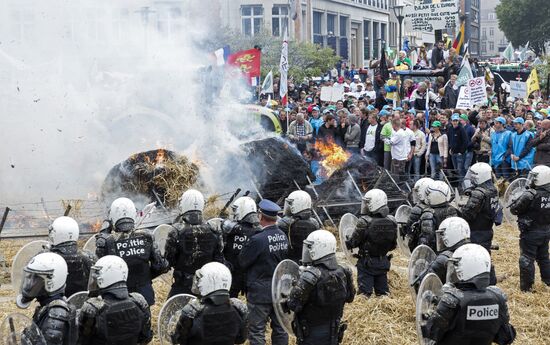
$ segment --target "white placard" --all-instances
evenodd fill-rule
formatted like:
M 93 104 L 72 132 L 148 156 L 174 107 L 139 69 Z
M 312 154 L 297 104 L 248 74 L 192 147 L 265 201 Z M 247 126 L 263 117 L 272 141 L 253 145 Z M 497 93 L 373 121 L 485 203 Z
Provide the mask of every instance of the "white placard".
M 471 107 L 470 96 L 470 92 L 469 87 L 463 86 L 460 90 L 458 99 L 455 108 L 460 109 L 464 109 L 464 110 L 473 108 Z
M 510 81 L 510 97 L 513 97 L 522 99 L 527 97 L 527 86 L 526 82 L 516 81 Z
M 432 32 L 435 30 L 439 30 L 448 28 L 453 29 L 457 27 L 459 9 L 457 0 L 442 0 L 437 3 L 427 4 L 419 4 L 406 6 L 404 11 L 406 20 L 410 24 L 412 31 L 423 31 Z
M 344 93 L 344 88 L 343 84 L 338 84 L 334 86 L 325 86 L 321 88 L 321 101 L 336 102 L 343 99 L 342 98 Z
M 486 86 L 484 77 L 475 78 L 468 80 L 467 84 L 470 90 L 470 100 L 472 105 L 475 105 L 487 102 Z

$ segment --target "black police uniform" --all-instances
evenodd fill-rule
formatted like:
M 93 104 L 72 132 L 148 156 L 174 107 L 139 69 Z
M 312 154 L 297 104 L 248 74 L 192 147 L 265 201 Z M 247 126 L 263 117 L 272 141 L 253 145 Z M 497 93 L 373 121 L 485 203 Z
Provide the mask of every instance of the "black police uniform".
M 483 184 L 474 188 L 471 192 L 466 205 L 462 207 L 461 212 L 463 218 L 468 222 L 471 233 L 470 238 L 472 243 L 482 245 L 490 254 L 493 235 L 493 224 L 500 225 L 502 218 L 502 208 L 499 201 L 498 193 L 492 181 L 488 181 Z M 494 265 L 491 265 L 490 285 L 496 285 L 496 275 Z
M 424 209 L 420 218 L 420 228 L 418 242 L 419 246 L 421 244 L 429 246 L 434 252 L 437 251 L 435 232 L 443 220 L 450 217 L 458 216 L 458 210 L 448 203 L 444 203 L 436 206 L 429 206 Z
M 246 341 L 248 333 L 248 313 L 246 305 L 238 299 L 229 297 L 229 292 L 221 290 L 212 293 L 200 299 L 196 299 L 191 301 L 175 316 L 178 321 L 171 336 L 173 344 L 188 345 L 224 345 L 241 344 Z
M 210 262 L 216 262 L 225 263 L 222 251 L 222 240 L 219 234 L 207 223 L 203 223 L 202 218 L 202 213 L 198 211 L 192 211 L 182 215 L 178 216 L 167 238 L 165 246 L 165 256 L 170 266 L 174 268 L 173 278 L 174 282 L 169 293 L 169 297 L 182 293 L 193 294 L 191 290 L 195 271 L 199 269 L 204 265 Z
M 147 230 L 133 230 L 133 223 L 125 223 L 122 228 L 117 228 L 113 234 L 101 233 L 97 235 L 96 244 L 96 254 L 98 258 L 108 255 L 114 255 L 120 257 L 126 262 L 129 269 L 127 283 L 128 291 L 140 293 L 147 301 L 152 306 L 155 302 L 155 294 L 152 285 L 152 279 L 163 273 L 167 272 L 169 268 L 167 262 L 162 256 L 159 249 L 152 236 Z
M 239 263 L 246 272 L 246 292 L 249 314 L 249 339 L 251 345 L 265 344 L 265 330 L 267 319 L 270 318 L 272 331 L 271 339 L 273 345 L 288 345 L 288 336 L 275 317 L 272 302 L 272 276 L 279 262 L 287 258 L 289 244 L 286 236 L 275 224 L 264 228 L 251 236 L 239 254 Z M 259 204 L 261 213 L 275 218 L 280 207 L 268 200 L 262 200 Z
M 222 226 L 224 239 L 224 245 L 223 254 L 232 274 L 232 282 L 230 292 L 230 297 L 238 297 L 239 293 L 246 293 L 246 273 L 241 267 L 238 261 L 238 256 L 244 245 L 250 236 L 262 229 L 260 228 L 258 216 L 255 212 L 246 216 L 241 221 L 235 222 L 225 220 Z
M 389 293 L 387 274 L 390 268 L 390 261 L 391 257 L 386 254 L 397 247 L 397 224 L 394 218 L 388 215 L 390 209 L 386 206 L 372 215 L 363 215 L 360 217 L 356 227 L 351 237 L 345 242 L 348 249 L 359 247 L 359 259 L 357 263 L 359 293 L 369 296 L 373 293 L 373 288 L 376 295 L 385 295 Z
M 550 286 L 550 265 L 549 252 L 550 230 L 550 184 L 526 190 L 510 207 L 511 213 L 518 216 L 518 225 L 520 232 L 520 248 L 521 254 L 519 259 L 520 277 L 520 287 L 522 291 L 527 291 L 531 289 L 535 278 L 535 267 L 534 262 L 537 261 L 540 269 L 541 279 L 545 284 Z
M 79 328 L 79 345 L 130 345 L 147 344 L 152 340 L 151 317 L 149 306 L 144 297 L 138 293 L 129 293 L 125 283 L 121 282 L 101 291 L 99 297 L 93 297 L 88 299 L 83 305 L 79 312 L 78 320 Z
M 22 332 L 25 339 L 34 345 L 75 345 L 78 337 L 78 331 L 76 323 L 76 309 L 66 301 L 62 294 L 57 295 L 48 297 L 38 300 L 40 304 L 35 310 L 33 317 L 33 321 L 39 328 L 46 342 L 45 344 L 40 340 L 34 338 L 32 332 L 27 329 Z
M 303 242 L 311 232 L 321 229 L 318 221 L 311 217 L 311 210 L 304 210 L 294 215 L 285 217 L 278 220 L 277 225 L 287 236 L 289 243 L 289 247 L 288 258 L 299 264 L 302 257 Z
M 412 207 L 411 212 L 407 221 L 407 222 L 403 228 L 402 234 L 403 236 L 408 235 L 409 237 L 409 248 L 411 252 L 415 249 L 418 244 L 420 232 L 419 229 L 420 224 L 419 223 L 421 216 L 423 212 L 428 206 L 424 202 L 420 201 Z
M 291 291 L 286 304 L 290 310 L 295 311 L 295 318 L 293 322 L 294 331 L 299 345 L 336 345 L 340 343 L 347 325 L 341 322 L 345 303 L 351 303 L 355 295 L 355 288 L 353 284 L 352 272 L 348 269 L 338 265 L 334 253 L 315 262 L 302 272 L 298 281 Z
M 501 345 L 511 344 L 515 338 L 516 333 L 514 328 L 509 322 L 509 315 L 505 295 L 497 286 L 481 287 L 468 283 L 458 283 L 454 285 L 446 283 L 443 287 L 443 294 L 434 313 L 430 315 L 422 334 L 435 341 L 439 345 L 488 345 L 494 342 Z M 488 274 L 484 279 L 488 282 Z
M 67 264 L 68 270 L 68 274 L 66 282 L 65 295 L 69 297 L 75 293 L 82 291 L 86 291 L 88 286 L 88 281 L 90 270 L 94 260 L 93 256 L 79 250 L 76 241 L 69 241 L 56 245 L 52 245 L 50 249 L 51 252 L 58 254 L 63 257 L 63 258 Z

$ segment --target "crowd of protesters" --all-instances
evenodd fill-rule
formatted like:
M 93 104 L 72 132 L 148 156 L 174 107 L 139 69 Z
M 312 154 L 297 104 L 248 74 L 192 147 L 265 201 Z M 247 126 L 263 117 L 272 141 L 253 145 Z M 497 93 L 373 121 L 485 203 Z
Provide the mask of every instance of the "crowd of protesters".
M 525 175 L 534 166 L 540 164 L 550 164 L 550 133 L 549 102 L 535 96 L 525 100 L 509 99 L 497 100 L 492 80 L 487 80 L 487 102 L 467 110 L 455 109 L 460 88 L 455 86 L 462 59 L 452 48 L 446 49 L 446 42 L 442 41 L 427 54 L 422 46 L 416 54 L 402 52 L 394 62 L 387 60 L 388 79 L 384 78 L 382 69 L 375 62 L 372 69 L 342 68 L 338 73 L 330 72 L 319 81 L 311 81 L 296 85 L 290 81 L 288 88 L 288 104 L 284 107 L 278 104 L 276 97 L 272 100 L 261 98 L 261 105 L 270 106 L 278 113 L 284 133 L 309 160 L 319 159 L 315 142 L 333 142 L 353 154 L 360 154 L 370 158 L 389 171 L 400 180 L 413 182 L 423 176 L 430 176 L 435 179 L 452 178 L 459 182 L 474 162 L 486 162 L 491 164 L 497 177 L 512 178 Z M 399 76 L 396 71 L 403 64 L 407 69 L 430 68 L 441 73 L 419 82 Z M 321 87 L 342 84 L 344 91 L 342 99 L 336 102 L 321 101 Z

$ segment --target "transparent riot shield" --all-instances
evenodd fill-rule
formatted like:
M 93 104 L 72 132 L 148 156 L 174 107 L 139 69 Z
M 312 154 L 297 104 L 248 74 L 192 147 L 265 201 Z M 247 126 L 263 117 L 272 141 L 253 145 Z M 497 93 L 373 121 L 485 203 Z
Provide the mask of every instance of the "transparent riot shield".
M 506 190 L 503 199 L 504 210 L 503 211 L 505 219 L 509 222 L 512 223 L 517 221 L 517 217 L 510 212 L 510 207 L 515 200 L 520 197 L 525 190 L 527 186 L 527 178 L 519 178 L 510 183 L 510 184 Z
M 436 342 L 425 337 L 422 330 L 423 326 L 425 326 L 429 317 L 436 309 L 439 298 L 442 294 L 442 283 L 436 274 L 430 273 L 425 276 L 420 285 L 416 302 L 416 323 L 417 333 L 420 345 L 432 345 Z
M 28 243 L 21 248 L 17 253 L 14 258 L 12 263 L 11 280 L 12 286 L 14 291 L 18 292 L 20 288 L 23 275 L 23 270 L 33 257 L 40 253 L 49 251 L 49 242 L 42 240 L 36 240 Z
M 292 328 L 292 322 L 294 319 L 294 313 L 285 311 L 282 305 L 282 303 L 289 295 L 292 288 L 297 282 L 299 278 L 299 266 L 293 261 L 288 259 L 280 262 L 274 272 L 272 280 L 272 302 L 276 316 L 279 322 L 288 334 L 294 335 L 294 332 Z
M 74 305 L 77 309 L 81 309 L 84 303 L 88 298 L 88 291 L 79 291 L 81 292 L 77 292 L 70 296 L 67 300 L 68 303 Z
M 177 322 L 182 310 L 185 306 L 196 298 L 195 296 L 187 294 L 179 294 L 174 296 L 173 296 L 164 303 L 159 313 L 158 320 L 158 335 L 161 345 L 172 345 L 171 336 L 175 329 Z
M 47 345 L 47 344 L 38 326 L 28 317 L 19 313 L 13 313 L 8 315 L 7 315 L 0 326 L 0 345 Z
M 402 205 L 396 210 L 395 217 L 398 224 L 398 234 L 397 241 L 398 247 L 400 251 L 404 256 L 408 258 L 412 255 L 409 247 L 409 239 L 408 235 L 403 235 L 403 230 L 408 221 L 411 213 L 412 208 L 408 205 Z
M 356 264 L 357 260 L 358 248 L 352 249 L 348 249 L 345 243 L 347 239 L 351 238 L 352 235 L 356 227 L 358 222 L 358 218 L 354 215 L 350 213 L 347 213 L 340 219 L 339 228 L 340 245 L 348 261 L 353 264 Z
M 433 250 L 429 247 L 425 245 L 418 245 L 414 250 L 411 255 L 409 262 L 408 269 L 408 282 L 411 289 L 411 293 L 414 301 L 416 301 L 417 293 L 415 286 L 417 286 L 417 281 L 419 276 L 426 271 L 430 265 L 435 259 L 436 255 Z

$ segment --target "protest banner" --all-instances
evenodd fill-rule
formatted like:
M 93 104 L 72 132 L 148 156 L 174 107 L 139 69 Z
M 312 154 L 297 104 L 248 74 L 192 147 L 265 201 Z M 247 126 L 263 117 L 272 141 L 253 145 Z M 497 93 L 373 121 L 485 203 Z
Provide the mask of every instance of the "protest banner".
M 459 8 L 457 0 L 441 0 L 440 2 L 428 4 L 418 4 L 407 6 L 405 8 L 405 17 L 410 24 L 413 31 L 431 31 L 444 29 L 448 28 L 453 29 L 457 27 Z
M 471 105 L 475 105 L 487 102 L 487 98 L 486 87 L 485 81 L 483 77 L 474 78 L 469 80 L 467 84 L 469 88 L 469 94 Z
M 470 92 L 469 87 L 463 86 L 465 87 L 461 87 L 459 94 L 459 95 L 455 108 L 460 109 L 471 109 Z
M 330 102 L 337 102 L 338 100 L 342 100 L 343 95 L 344 93 L 344 89 L 343 85 L 338 85 L 334 86 L 325 86 L 321 88 L 321 96 L 320 94 L 321 101 Z
M 513 97 L 522 99 L 527 97 L 527 84 L 524 82 L 512 80 L 511 82 L 510 80 L 510 97 Z

